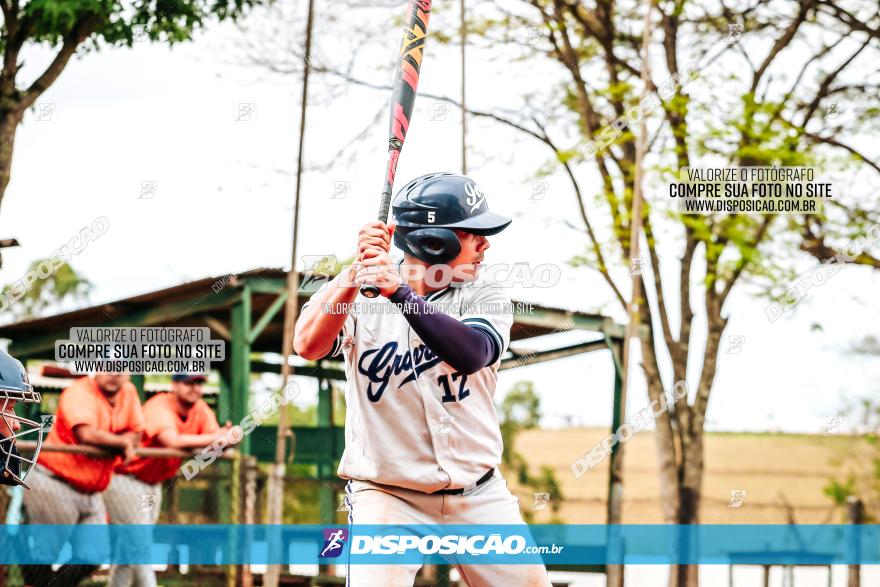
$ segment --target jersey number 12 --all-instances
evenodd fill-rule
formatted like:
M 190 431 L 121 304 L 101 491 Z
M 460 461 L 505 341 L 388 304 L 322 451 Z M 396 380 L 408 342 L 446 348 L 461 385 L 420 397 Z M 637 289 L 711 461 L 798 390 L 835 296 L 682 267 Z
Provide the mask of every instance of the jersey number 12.
M 465 388 L 467 378 L 466 374 L 456 372 L 452 374 L 452 381 L 454 382 L 460 379 L 458 387 L 458 395 L 457 399 L 459 402 L 470 395 L 470 390 Z M 442 403 L 454 402 L 456 399 L 452 392 L 449 380 L 449 375 L 444 374 L 438 378 L 438 383 L 443 387 L 444 393 L 442 399 Z

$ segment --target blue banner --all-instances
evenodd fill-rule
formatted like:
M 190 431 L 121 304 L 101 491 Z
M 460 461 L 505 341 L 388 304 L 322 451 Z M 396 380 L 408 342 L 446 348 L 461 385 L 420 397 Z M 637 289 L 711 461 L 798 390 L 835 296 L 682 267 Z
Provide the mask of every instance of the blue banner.
M 407 564 L 418 563 L 591 565 L 620 564 L 880 564 L 880 525 L 709 525 L 687 526 L 663 525 L 514 525 L 480 526 L 465 525 L 349 526 L 303 525 L 142 525 L 0 525 L 0 564 L 49 564 L 66 562 L 76 564 L 178 564 L 203 565 L 254 564 Z

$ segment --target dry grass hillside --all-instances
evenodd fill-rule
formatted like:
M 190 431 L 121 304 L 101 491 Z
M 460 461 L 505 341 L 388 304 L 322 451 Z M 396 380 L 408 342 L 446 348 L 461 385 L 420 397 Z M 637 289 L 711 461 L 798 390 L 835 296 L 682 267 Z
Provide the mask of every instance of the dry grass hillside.
M 843 519 L 822 490 L 831 478 L 843 478 L 845 470 L 853 470 L 853 462 L 864 479 L 870 475 L 870 449 L 865 441 L 851 436 L 723 433 L 708 435 L 706 439 L 706 468 L 701 523 L 785 523 L 789 520 L 785 503 L 789 503 L 796 523 L 838 523 Z M 564 498 L 558 515 L 562 523 L 577 524 L 605 523 L 609 458 L 576 480 L 569 465 L 609 433 L 605 428 L 572 428 L 558 430 L 533 430 L 521 432 L 516 441 L 516 450 L 523 454 L 536 475 L 544 464 L 553 468 Z M 651 432 L 645 431 L 632 438 L 625 446 L 624 479 L 624 523 L 662 523 L 654 440 Z M 530 508 L 534 500 L 529 490 L 511 484 L 511 488 L 520 496 L 523 509 Z M 741 508 L 729 507 L 732 489 L 746 491 Z M 535 513 L 534 523 L 549 523 L 551 511 L 547 509 Z M 847 469 L 839 468 L 842 461 L 850 464 Z

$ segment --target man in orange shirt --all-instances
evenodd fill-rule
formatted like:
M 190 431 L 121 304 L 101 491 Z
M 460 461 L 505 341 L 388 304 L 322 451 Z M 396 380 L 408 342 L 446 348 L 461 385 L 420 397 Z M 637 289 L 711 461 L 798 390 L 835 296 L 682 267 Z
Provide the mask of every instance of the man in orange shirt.
M 51 585 L 55 587 L 75 586 L 95 570 L 98 565 L 65 565 L 55 572 L 51 567 L 65 543 L 70 540 L 76 559 L 101 561 L 106 558 L 108 544 L 70 539 L 75 524 L 106 524 L 107 513 L 100 495 L 109 485 L 113 470 L 119 463 L 131 461 L 144 425 L 143 415 L 137 393 L 127 374 L 99 372 L 93 376 L 78 379 L 61 394 L 53 428 L 46 439 L 46 445 L 88 445 L 112 451 L 117 455 L 102 458 L 73 453 L 42 451 L 28 481 L 32 488 L 23 496 L 28 523 L 59 525 L 58 531 L 52 534 L 52 539 L 34 545 L 32 559 L 42 564 L 21 566 L 26 584 L 36 587 Z
M 221 428 L 212 410 L 202 398 L 205 376 L 201 374 L 178 373 L 172 376 L 171 392 L 156 394 L 143 405 L 145 424 L 141 446 L 186 449 L 204 448 L 230 431 L 231 422 Z M 181 459 L 136 457 L 132 461 L 118 465 L 109 487 L 103 496 L 112 523 L 153 525 L 157 521 L 161 506 L 162 483 L 175 477 L 181 464 Z M 109 587 L 127 587 L 133 584 L 139 587 L 154 587 L 157 583 L 152 567 L 145 565 L 114 565 L 111 569 Z M 152 541 L 149 535 L 124 541 L 127 548 L 137 548 Z M 231 440 L 241 436 L 230 434 Z

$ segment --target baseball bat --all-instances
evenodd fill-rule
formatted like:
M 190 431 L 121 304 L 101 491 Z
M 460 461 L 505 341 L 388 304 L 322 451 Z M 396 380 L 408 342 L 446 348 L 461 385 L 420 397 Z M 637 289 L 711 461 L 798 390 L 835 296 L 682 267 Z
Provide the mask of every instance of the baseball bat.
M 381 222 L 387 222 L 398 161 L 402 151 L 415 101 L 432 0 L 409 0 L 400 52 L 400 58 L 393 85 L 390 113 L 389 146 L 387 168 L 378 217 Z M 379 288 L 371 285 L 364 285 L 360 291 L 365 297 L 374 298 L 379 295 Z

